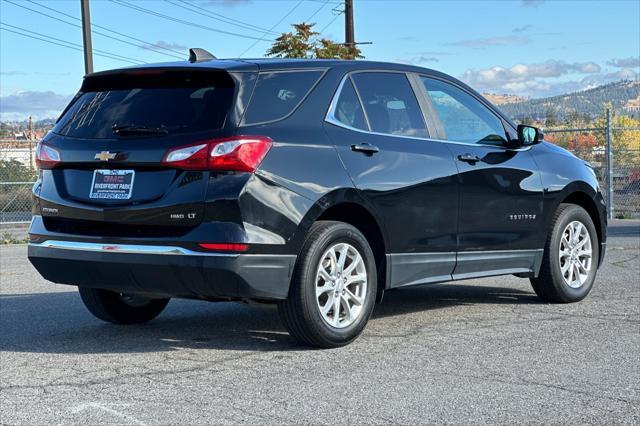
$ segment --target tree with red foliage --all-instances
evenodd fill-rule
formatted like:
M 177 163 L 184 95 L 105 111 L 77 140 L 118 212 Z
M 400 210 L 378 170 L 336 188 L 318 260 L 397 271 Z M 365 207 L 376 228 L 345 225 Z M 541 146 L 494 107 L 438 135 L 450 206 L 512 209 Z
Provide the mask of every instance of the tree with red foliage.
M 568 149 L 573 150 L 586 150 L 594 147 L 598 145 L 598 141 L 596 137 L 593 133 L 582 133 L 573 137 L 569 140 L 567 145 Z

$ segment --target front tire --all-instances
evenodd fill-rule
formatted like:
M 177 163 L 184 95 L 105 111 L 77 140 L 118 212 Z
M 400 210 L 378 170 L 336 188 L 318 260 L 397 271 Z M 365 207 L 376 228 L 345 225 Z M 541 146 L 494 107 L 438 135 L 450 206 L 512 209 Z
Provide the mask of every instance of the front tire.
M 556 212 L 548 235 L 539 276 L 531 279 L 532 288 L 542 300 L 553 303 L 568 303 L 580 301 L 588 295 L 595 281 L 599 255 L 599 243 L 597 233 L 591 217 L 582 207 L 571 204 L 561 204 Z
M 135 295 L 126 294 L 100 289 L 79 287 L 79 292 L 83 302 L 88 310 L 96 317 L 104 321 L 117 324 L 132 324 L 143 323 L 151 320 L 157 316 L 166 306 L 170 299 L 150 299 Z
M 373 310 L 376 296 L 377 284 L 376 265 L 373 252 L 365 237 L 354 227 L 345 223 L 333 221 L 319 221 L 312 226 L 295 268 L 288 298 L 277 306 L 284 324 L 294 338 L 305 345 L 323 348 L 332 348 L 346 345 L 356 339 L 364 328 Z

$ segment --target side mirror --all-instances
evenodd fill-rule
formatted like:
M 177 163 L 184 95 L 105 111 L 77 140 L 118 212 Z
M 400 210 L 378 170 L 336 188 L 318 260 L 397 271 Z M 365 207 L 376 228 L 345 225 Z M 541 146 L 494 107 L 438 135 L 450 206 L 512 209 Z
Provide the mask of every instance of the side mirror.
M 533 145 L 539 143 L 543 140 L 544 136 L 541 130 L 535 127 L 521 124 L 517 126 L 518 140 L 518 144 L 521 146 L 526 146 Z

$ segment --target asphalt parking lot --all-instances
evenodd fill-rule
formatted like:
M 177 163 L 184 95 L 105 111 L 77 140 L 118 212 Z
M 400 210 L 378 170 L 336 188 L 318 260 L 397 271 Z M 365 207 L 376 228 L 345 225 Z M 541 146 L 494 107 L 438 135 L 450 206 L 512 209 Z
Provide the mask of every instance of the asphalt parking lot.
M 26 260 L 26 245 L 0 246 L 0 424 L 101 423 L 138 424 L 269 423 L 553 423 L 640 423 L 640 222 L 613 225 L 605 264 L 589 297 L 579 304 L 549 305 L 539 302 L 526 279 L 502 277 L 409 289 L 387 293 L 362 337 L 350 346 L 334 350 L 310 350 L 296 347 L 280 324 L 275 310 L 237 304 L 174 300 L 154 322 L 138 326 L 117 326 L 101 323 L 86 312 L 74 288 L 50 284 L 39 277 Z

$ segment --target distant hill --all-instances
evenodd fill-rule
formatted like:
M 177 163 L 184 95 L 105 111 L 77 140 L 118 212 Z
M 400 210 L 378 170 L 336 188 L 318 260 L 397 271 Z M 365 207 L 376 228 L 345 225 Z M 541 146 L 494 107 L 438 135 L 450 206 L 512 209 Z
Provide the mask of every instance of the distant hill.
M 601 115 L 605 104 L 610 102 L 616 112 L 637 117 L 640 115 L 640 81 L 631 81 L 625 80 L 582 91 L 544 98 L 521 100 L 515 102 L 497 103 L 503 111 L 517 121 L 543 121 L 551 117 L 558 121 L 564 121 L 579 117 L 591 119 Z M 507 99 L 512 96 L 508 94 Z
M 495 105 L 500 105 L 512 103 L 517 103 L 526 101 L 528 99 L 523 97 L 515 95 L 509 94 L 483 93 L 483 96 L 493 103 Z

